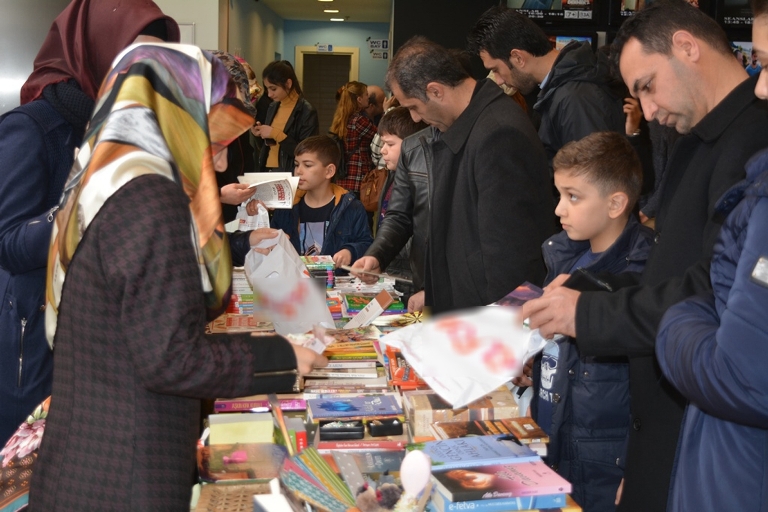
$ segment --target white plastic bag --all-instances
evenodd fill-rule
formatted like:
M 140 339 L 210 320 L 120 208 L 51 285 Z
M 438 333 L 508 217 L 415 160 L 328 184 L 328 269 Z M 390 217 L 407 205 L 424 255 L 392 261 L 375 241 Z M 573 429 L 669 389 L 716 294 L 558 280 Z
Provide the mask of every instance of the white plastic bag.
M 335 323 L 327 306 L 325 290 L 319 286 L 316 279 L 311 279 L 306 267 L 284 232 L 280 231 L 277 237 L 264 240 L 256 246 L 260 248 L 274 247 L 268 255 L 263 255 L 254 251 L 249 252 L 245 260 L 245 273 L 258 298 L 262 316 L 266 310 L 278 334 L 284 335 L 305 333 L 317 325 L 333 328 Z

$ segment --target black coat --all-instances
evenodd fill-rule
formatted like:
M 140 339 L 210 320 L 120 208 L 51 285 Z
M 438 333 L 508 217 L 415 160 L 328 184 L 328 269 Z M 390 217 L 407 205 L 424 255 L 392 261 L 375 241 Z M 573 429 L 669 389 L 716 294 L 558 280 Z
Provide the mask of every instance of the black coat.
M 449 128 L 434 139 L 430 146 L 433 155 L 430 176 L 430 217 L 425 279 L 425 302 L 436 313 L 461 308 L 486 305 L 499 299 L 525 281 L 541 285 L 545 272 L 540 246 L 554 230 L 554 210 L 543 147 L 529 119 L 520 106 L 508 97 L 491 80 L 478 81 L 469 105 Z
M 709 265 L 715 240 L 724 219 L 714 212 L 715 203 L 722 194 L 745 176 L 744 166 L 749 157 L 765 145 L 765 135 L 768 131 L 768 107 L 753 95 L 756 78 L 750 78 L 740 85 L 708 114 L 686 135 L 677 142 L 670 160 L 656 223 L 655 242 L 639 284 L 611 293 L 583 292 L 577 304 L 576 321 L 577 344 L 583 356 L 628 356 L 630 360 L 630 382 L 632 417 L 621 511 L 635 510 L 645 512 L 664 511 L 685 401 L 662 375 L 654 354 L 655 339 L 662 316 L 670 306 L 688 297 L 711 291 Z
M 302 97 L 299 98 L 282 131 L 286 134 L 287 138 L 279 143 L 279 153 L 278 157 L 280 170 L 284 172 L 294 172 L 294 151 L 299 142 L 311 136 L 319 135 L 319 124 L 317 112 L 310 103 Z M 275 147 L 263 143 L 259 156 L 259 167 L 261 171 L 265 171 L 269 152 Z M 280 102 L 274 101 L 269 106 L 264 124 L 271 125 L 277 111 L 280 106 Z
M 601 53 L 595 54 L 589 43 L 572 42 L 560 51 L 538 96 L 534 109 L 541 114 L 541 122 L 538 133 L 543 144 L 550 164 L 557 151 L 570 141 L 579 140 L 592 133 L 599 131 L 614 131 L 625 134 L 625 116 L 623 109 L 622 84 L 618 83 L 610 73 L 607 58 Z
M 401 146 L 401 153 L 394 176 L 394 184 L 384 219 L 379 226 L 373 243 L 366 253 L 377 258 L 382 269 L 386 269 L 412 237 L 409 254 L 410 266 L 413 277 L 414 286 L 417 291 L 424 288 L 424 270 L 428 231 L 429 217 L 428 157 L 432 157 L 428 145 L 432 138 L 432 129 L 428 128 L 403 139 Z

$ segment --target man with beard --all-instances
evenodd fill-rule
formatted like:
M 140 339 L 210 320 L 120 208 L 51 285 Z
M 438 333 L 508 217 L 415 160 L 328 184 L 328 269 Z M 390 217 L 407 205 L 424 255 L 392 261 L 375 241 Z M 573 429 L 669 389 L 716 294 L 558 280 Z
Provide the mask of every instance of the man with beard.
M 534 92 L 537 86 L 542 89 L 533 108 L 541 115 L 541 122 L 538 132 L 546 151 L 549 163 L 560 148 L 568 142 L 581 139 L 596 131 L 614 131 L 624 134 L 625 118 L 623 111 L 623 95 L 610 74 L 607 58 L 601 53 L 595 54 L 588 42 L 573 41 L 561 50 L 555 50 L 542 29 L 527 17 L 513 9 L 499 5 L 486 11 L 476 23 L 468 38 L 470 52 L 479 54 L 486 69 L 493 71 L 497 83 L 516 88 L 524 95 Z
M 660 321 L 669 307 L 694 295 L 711 294 L 709 270 L 715 241 L 724 218 L 714 207 L 721 195 L 745 176 L 745 162 L 764 145 L 768 126 L 768 108 L 753 95 L 758 77 L 750 78 L 739 62 L 733 58 L 727 36 L 712 18 L 681 0 L 653 4 L 625 22 L 613 42 L 622 77 L 633 95 L 640 101 L 646 120 L 655 120 L 683 134 L 673 149 L 661 195 L 654 243 L 644 271 L 637 284 L 612 292 L 577 292 L 562 286 L 565 276 L 556 279 L 541 298 L 525 303 L 521 317 L 530 317 L 531 328 L 539 328 L 546 338 L 556 333 L 574 336 L 581 354 L 588 356 L 629 356 L 632 419 L 625 470 L 625 481 L 618 511 L 666 511 L 667 495 L 686 401 L 663 376 L 655 356 L 655 343 Z

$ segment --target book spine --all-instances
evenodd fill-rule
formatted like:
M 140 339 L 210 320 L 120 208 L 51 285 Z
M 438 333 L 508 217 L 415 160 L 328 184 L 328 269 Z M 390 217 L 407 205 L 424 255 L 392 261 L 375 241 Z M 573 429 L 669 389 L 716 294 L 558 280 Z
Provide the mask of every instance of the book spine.
M 454 502 L 450 500 L 440 492 L 435 492 L 432 497 L 432 501 L 436 509 L 442 512 L 448 512 L 468 510 L 480 512 L 505 512 L 524 511 L 544 509 L 559 509 L 566 505 L 566 494 L 556 494 L 515 498 L 505 498 L 486 500 L 460 501 Z
M 253 409 L 262 409 L 267 412 L 270 408 L 268 400 L 251 400 L 247 401 L 237 400 L 217 400 L 214 404 L 214 410 L 217 412 L 238 412 L 247 411 Z M 306 410 L 306 401 L 303 399 L 281 399 L 280 402 L 281 409 L 285 411 L 302 411 Z
M 353 360 L 346 361 L 342 360 L 340 361 L 330 361 L 325 368 L 327 369 L 366 368 L 376 368 L 377 362 L 375 361 L 369 361 L 361 360 L 357 361 Z
M 326 450 L 366 450 L 364 451 L 375 450 L 392 451 L 405 449 L 408 441 L 402 440 L 385 440 L 381 441 L 367 440 L 361 441 L 319 441 L 316 446 L 319 451 Z
M 343 371 L 334 371 L 332 369 L 329 371 L 313 371 L 305 375 L 310 378 L 336 378 L 334 379 L 343 378 L 368 378 L 373 379 L 378 378 L 378 374 L 374 372 L 372 373 L 349 372 Z

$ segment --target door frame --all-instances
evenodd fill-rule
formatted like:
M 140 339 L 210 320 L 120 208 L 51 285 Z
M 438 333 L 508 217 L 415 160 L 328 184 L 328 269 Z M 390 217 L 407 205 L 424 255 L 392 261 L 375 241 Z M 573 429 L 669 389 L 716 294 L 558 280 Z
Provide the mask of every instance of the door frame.
M 338 47 L 334 46 L 333 52 L 318 52 L 316 46 L 295 46 L 295 72 L 300 84 L 303 86 L 303 59 L 305 54 L 309 54 L 350 55 L 350 66 L 349 81 L 357 81 L 359 78 L 359 59 L 360 49 L 357 47 Z

